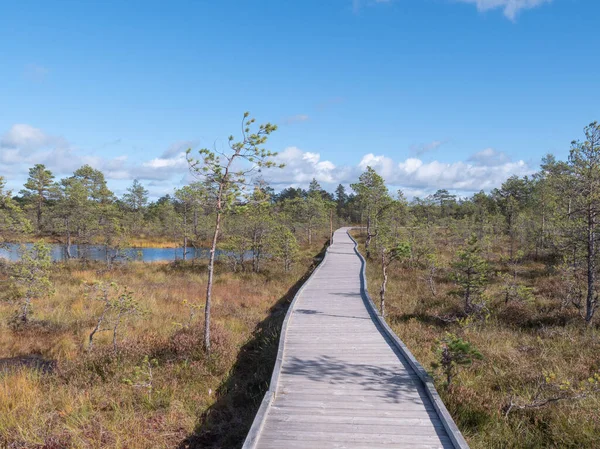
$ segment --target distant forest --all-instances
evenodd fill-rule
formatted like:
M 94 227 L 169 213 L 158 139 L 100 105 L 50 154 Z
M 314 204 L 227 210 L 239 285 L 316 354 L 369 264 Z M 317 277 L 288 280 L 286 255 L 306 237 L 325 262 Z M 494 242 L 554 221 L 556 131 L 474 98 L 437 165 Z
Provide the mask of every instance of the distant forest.
M 568 304 L 579 308 L 588 324 L 593 319 L 597 306 L 598 215 L 600 211 L 600 125 L 595 122 L 586 127 L 584 141 L 573 141 L 568 161 L 560 161 L 550 154 L 545 157 L 538 172 L 530 176 L 509 178 L 499 187 L 488 193 L 482 191 L 464 199 L 443 188 L 424 198 L 406 199 L 402 190 L 390 194 L 383 178 L 369 167 L 350 190 L 340 184 L 333 194 L 325 191 L 314 178 L 307 189 L 289 187 L 277 192 L 260 178 L 252 183 L 228 180 L 226 205 L 219 187 L 219 176 L 206 176 L 154 201 L 149 201 L 148 192 L 137 179 L 119 199 L 109 188 L 102 172 L 88 165 L 79 168 L 71 176 L 58 180 L 43 164 L 32 166 L 22 190 L 15 194 L 6 190 L 4 178 L 0 176 L 0 237 L 2 242 L 19 242 L 44 238 L 64 245 L 69 255 L 72 243 L 105 245 L 109 258 L 116 258 L 121 250 L 136 244 L 157 245 L 168 243 L 179 246 L 206 246 L 214 236 L 215 214 L 226 216 L 217 238 L 219 247 L 228 250 L 233 268 L 259 271 L 266 255 L 281 260 L 282 269 L 289 269 L 301 244 L 312 244 L 314 238 L 328 236 L 332 229 L 345 223 L 366 226 L 368 258 L 374 253 L 397 248 L 402 238 L 400 228 L 460 228 L 465 235 L 474 234 L 480 241 L 504 235 L 508 238 L 502 251 L 510 259 L 525 257 L 550 260 L 564 271 L 565 282 L 570 282 Z M 412 242 L 413 253 L 420 242 Z M 197 169 L 194 161 L 190 161 L 191 169 Z M 211 162 L 204 158 L 204 167 Z

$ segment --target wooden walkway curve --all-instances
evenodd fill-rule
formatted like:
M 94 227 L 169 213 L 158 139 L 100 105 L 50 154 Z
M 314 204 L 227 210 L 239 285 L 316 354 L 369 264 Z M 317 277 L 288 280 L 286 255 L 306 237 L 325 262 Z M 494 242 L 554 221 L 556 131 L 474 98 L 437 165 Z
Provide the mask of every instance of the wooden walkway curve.
M 346 227 L 335 231 L 333 242 L 323 261 L 296 296 L 291 305 L 283 325 L 278 357 L 270 386 L 244 445 L 244 449 L 324 449 L 353 448 L 357 449 L 398 448 L 469 448 L 437 394 L 428 375 L 380 317 L 367 293 L 364 275 L 364 259 L 358 253 Z

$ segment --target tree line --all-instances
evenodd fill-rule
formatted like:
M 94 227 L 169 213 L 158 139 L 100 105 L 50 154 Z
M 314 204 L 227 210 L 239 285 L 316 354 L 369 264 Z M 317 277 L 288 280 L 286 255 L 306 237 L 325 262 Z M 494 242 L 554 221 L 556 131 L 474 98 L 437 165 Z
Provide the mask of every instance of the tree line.
M 314 178 L 307 189 L 290 187 L 276 193 L 260 176 L 263 168 L 277 169 L 276 154 L 264 148 L 269 136 L 277 127 L 268 123 L 257 127 L 247 112 L 242 119 L 240 140 L 229 137 L 227 150 L 201 149 L 197 156 L 188 151 L 189 168 L 196 180 L 154 201 L 150 201 L 147 189 L 136 179 L 120 198 L 110 190 L 102 172 L 88 165 L 75 170 L 72 175 L 59 180 L 42 163 L 33 166 L 21 191 L 14 195 L 6 189 L 4 180 L 0 175 L 0 239 L 7 241 L 24 234 L 50 237 L 65 246 L 66 254 L 71 258 L 73 242 L 103 245 L 110 265 L 135 238 L 174 240 L 184 247 L 210 247 L 205 312 L 206 334 L 205 347 L 210 348 L 210 299 L 217 248 L 225 250 L 227 264 L 233 270 L 262 271 L 266 257 L 277 260 L 282 270 L 290 270 L 301 245 L 312 245 L 329 236 L 333 228 L 345 224 L 363 224 L 366 234 L 366 257 L 381 266 L 384 280 L 380 290 L 380 308 L 384 315 L 388 266 L 399 262 L 427 267 L 429 287 L 435 295 L 434 275 L 439 266 L 431 236 L 433 232 L 455 231 L 464 235 L 465 243 L 452 265 L 466 315 L 481 311 L 481 293 L 486 281 L 485 259 L 482 248 L 487 240 L 505 237 L 507 262 L 515 269 L 525 257 L 549 260 L 564 282 L 564 303 L 579 309 L 586 323 L 591 323 L 598 305 L 597 280 L 598 239 L 597 220 L 600 209 L 600 126 L 596 121 L 585 128 L 583 140 L 572 142 L 568 160 L 560 161 L 550 154 L 545 157 L 538 172 L 526 177 L 511 176 L 495 190 L 460 197 L 443 188 L 424 198 L 407 199 L 401 190 L 391 194 L 382 177 L 370 166 L 349 189 L 340 184 L 333 194 L 325 191 Z M 528 294 L 517 282 L 516 274 L 507 281 L 507 298 Z

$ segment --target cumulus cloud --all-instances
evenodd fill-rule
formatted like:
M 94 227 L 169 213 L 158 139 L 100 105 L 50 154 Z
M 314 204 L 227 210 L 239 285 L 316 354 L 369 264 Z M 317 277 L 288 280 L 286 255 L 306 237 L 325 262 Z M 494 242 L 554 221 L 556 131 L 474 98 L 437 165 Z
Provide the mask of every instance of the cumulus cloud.
M 505 16 L 513 21 L 520 10 L 531 9 L 553 1 L 551 0 L 458 0 L 465 3 L 475 4 L 479 11 L 486 11 L 491 9 L 502 8 Z
M 392 184 L 405 185 L 410 187 L 434 189 L 444 188 L 453 190 L 470 192 L 481 190 L 488 190 L 500 184 L 508 177 L 513 174 L 524 175 L 532 172 L 524 161 L 508 162 L 501 165 L 488 166 L 473 164 L 463 161 L 448 163 L 436 161 L 424 163 L 418 159 L 408 159 L 398 164 L 399 170 L 396 177 L 391 182 Z
M 171 192 L 175 186 L 191 181 L 185 151 L 196 146 L 197 142 L 184 140 L 173 143 L 158 157 L 134 161 L 123 155 L 107 157 L 105 152 L 92 152 L 76 147 L 64 138 L 49 134 L 38 128 L 25 124 L 12 125 L 8 131 L 0 135 L 0 172 L 7 178 L 13 189 L 19 189 L 27 177 L 27 170 L 33 165 L 39 163 L 46 165 L 58 178 L 69 175 L 75 170 L 85 164 L 102 171 L 108 180 L 115 180 L 117 187 L 136 178 L 154 183 L 150 194 L 157 196 Z
M 61 173 L 70 169 L 77 162 L 77 157 L 74 153 L 67 140 L 61 137 L 49 134 L 40 129 L 27 124 L 15 124 L 5 133 L 0 138 L 0 163 L 4 171 L 11 172 L 17 170 L 16 166 L 27 164 L 31 165 L 37 163 L 52 164 L 55 170 Z
M 287 147 L 277 155 L 275 159 L 278 164 L 285 164 L 284 169 L 276 169 L 266 170 L 264 174 L 265 179 L 274 184 L 285 187 L 289 185 L 299 185 L 308 183 L 314 178 L 320 182 L 327 183 L 335 182 L 337 175 L 337 170 L 335 164 L 327 160 L 322 160 L 319 153 L 303 151 L 296 147 Z
M 0 139 L 0 148 L 17 150 L 22 154 L 26 155 L 43 148 L 51 146 L 63 146 L 67 143 L 63 138 L 47 134 L 40 129 L 27 124 L 14 124 Z
M 180 153 L 168 158 L 161 157 L 152 159 L 130 167 L 131 178 L 151 180 L 158 181 L 171 179 L 175 175 L 180 175 L 188 171 L 188 164 L 186 158 L 185 152 L 180 152 Z
M 472 155 L 468 160 L 468 161 L 480 166 L 498 166 L 509 163 L 511 159 L 506 153 L 496 150 L 492 148 L 487 148 L 483 150 Z
M 172 158 L 168 159 L 160 158 L 156 158 L 142 164 L 142 166 L 154 169 L 160 169 L 176 167 L 182 165 L 183 161 L 178 158 Z
M 417 157 L 410 157 L 402 161 L 395 161 L 390 157 L 371 153 L 364 155 L 355 166 L 337 166 L 330 161 L 322 161 L 320 154 L 302 150 L 296 147 L 288 147 L 278 157 L 278 162 L 287 164 L 283 170 L 270 170 L 264 174 L 265 179 L 278 187 L 297 186 L 306 186 L 313 178 L 330 188 L 340 183 L 345 185 L 355 182 L 368 165 L 373 168 L 385 179 L 387 184 L 403 189 L 408 197 L 425 195 L 441 188 L 467 194 L 481 190 L 488 190 L 498 186 L 512 175 L 524 176 L 533 172 L 531 168 L 524 160 L 512 161 L 505 153 L 489 148 L 476 153 L 465 161 L 447 162 L 434 161 L 426 162 Z
M 521 176 L 532 173 L 531 167 L 522 160 L 513 161 L 506 153 L 492 148 L 483 149 L 463 161 L 443 162 L 437 160 L 425 162 L 416 154 L 402 160 L 395 160 L 387 155 L 371 153 L 365 154 L 353 164 L 338 165 L 315 151 L 306 151 L 291 145 L 276 155 L 276 163 L 286 165 L 283 169 L 266 169 L 260 174 L 278 190 L 292 185 L 306 187 L 314 177 L 325 188 L 333 190 L 338 183 L 346 185 L 355 182 L 368 165 L 384 177 L 387 184 L 403 190 L 408 197 L 421 196 L 442 188 L 465 194 L 497 187 L 511 175 Z M 73 146 L 65 139 L 50 135 L 30 125 L 15 125 L 0 137 L 0 171 L 15 180 L 13 188 L 19 188 L 26 177 L 28 168 L 35 163 L 43 163 L 59 177 L 68 175 L 85 163 L 104 172 L 107 179 L 122 184 L 136 178 L 149 183 L 152 195 L 161 195 L 172 191 L 175 186 L 192 181 L 187 162 L 185 149 L 195 146 L 194 142 L 182 140 L 171 145 L 157 157 L 150 157 L 145 160 L 131 160 L 125 155 L 110 157 L 87 153 Z M 442 144 L 435 141 L 422 147 L 434 148 Z
M 388 157 L 381 155 L 377 156 L 371 153 L 369 153 L 362 158 L 358 165 L 361 172 L 365 170 L 369 166 L 374 169 L 382 176 L 387 180 L 392 178 L 395 174 L 396 165 L 392 159 Z
M 531 169 L 525 161 L 513 161 L 501 158 L 505 157 L 504 153 L 495 152 L 491 155 L 489 151 L 485 150 L 472 156 L 468 161 L 446 162 L 435 161 L 425 162 L 418 158 L 411 157 L 397 164 L 387 157 L 370 154 L 364 156 L 359 166 L 364 169 L 368 164 L 378 171 L 386 180 L 388 184 L 426 190 L 447 189 L 458 191 L 470 192 L 490 189 L 499 185 L 508 177 L 514 174 L 522 176 L 531 173 Z
M 0 167 L 3 173 L 9 174 L 8 178 L 14 178 L 20 173 L 26 174 L 29 167 L 39 163 L 44 164 L 58 176 L 67 175 L 83 165 L 88 164 L 103 171 L 108 179 L 126 179 L 130 177 L 127 165 L 127 156 L 123 155 L 112 158 L 92 155 L 83 153 L 68 142 L 65 138 L 49 134 L 40 129 L 27 124 L 16 124 L 0 137 Z

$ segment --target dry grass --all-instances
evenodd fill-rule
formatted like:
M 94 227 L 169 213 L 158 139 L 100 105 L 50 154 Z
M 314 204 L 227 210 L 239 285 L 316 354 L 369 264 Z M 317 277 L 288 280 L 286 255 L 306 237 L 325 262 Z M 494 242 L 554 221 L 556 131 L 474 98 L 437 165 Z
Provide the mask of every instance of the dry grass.
M 227 393 L 223 387 L 239 357 L 240 349 L 251 341 L 258 325 L 270 314 L 273 307 L 311 265 L 316 248 L 305 250 L 301 260 L 290 273 L 283 274 L 271 265 L 261 274 L 244 273 L 232 274 L 219 267 L 213 292 L 213 351 L 209 358 L 201 349 L 203 311 L 199 310 L 192 326 L 181 328 L 189 319 L 189 306 L 183 302 L 203 304 L 206 268 L 204 263 L 189 265 L 131 263 L 107 272 L 101 264 L 82 265 L 76 262 L 58 265 L 52 275 L 55 295 L 35 302 L 35 322 L 22 330 L 12 330 L 6 325 L 15 305 L 0 300 L 0 358 L 34 355 L 58 361 L 54 373 L 46 374 L 27 368 L 0 371 L 0 447 L 23 448 L 96 448 L 105 447 L 128 448 L 172 448 L 201 429 L 208 409 Z M 129 288 L 142 303 L 148 313 L 124 325 L 119 340 L 119 353 L 114 356 L 108 332 L 97 338 L 93 352 L 86 353 L 87 338 L 98 314 L 100 304 L 87 298 L 85 284 L 94 281 L 116 282 Z M 152 389 L 131 386 L 127 379 L 140 384 L 147 379 L 135 374 L 135 366 L 142 366 L 145 355 L 159 364 L 153 371 Z
M 174 241 L 173 239 L 163 238 L 156 238 L 138 237 L 128 239 L 128 245 L 134 248 L 177 248 L 182 246 L 182 242 Z
M 525 402 L 530 401 L 543 372 L 554 372 L 558 380 L 568 380 L 573 383 L 587 379 L 600 369 L 600 333 L 597 328 L 586 329 L 580 317 L 571 309 L 561 310 L 556 275 L 542 263 L 528 261 L 523 267 L 522 282 L 533 288 L 534 301 L 504 304 L 497 275 L 493 276 L 488 292 L 492 314 L 486 324 L 465 326 L 438 318 L 451 316 L 460 310 L 460 301 L 449 293 L 454 287 L 447 269 L 442 269 L 436 277 L 437 295 L 433 296 L 423 279 L 425 273 L 419 269 L 392 268 L 386 298 L 388 313 L 387 319 L 394 331 L 407 345 L 424 367 L 429 368 L 435 357 L 436 340 L 444 336 L 445 332 L 457 333 L 480 350 L 485 358 L 473 366 L 462 370 L 449 390 L 444 390 L 442 379 L 436 379 L 437 386 L 450 412 L 473 449 L 484 448 L 597 448 L 600 440 L 600 397 L 594 396 L 581 400 L 566 400 L 538 409 L 515 411 L 506 418 L 503 409 L 512 397 Z M 377 303 L 381 276 L 377 263 L 368 263 L 367 270 L 370 294 Z M 442 265 L 447 268 L 455 244 L 439 246 Z M 491 252 L 491 257 L 498 260 L 498 247 Z M 495 272 L 503 270 L 497 261 L 493 264 Z
M 182 241 L 167 237 L 153 236 L 141 234 L 141 235 L 130 237 L 128 240 L 128 245 L 135 248 L 177 248 L 181 247 L 183 243 Z M 195 243 L 201 247 L 210 247 L 210 241 L 201 241 Z

